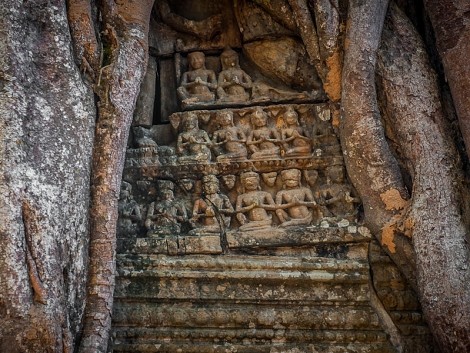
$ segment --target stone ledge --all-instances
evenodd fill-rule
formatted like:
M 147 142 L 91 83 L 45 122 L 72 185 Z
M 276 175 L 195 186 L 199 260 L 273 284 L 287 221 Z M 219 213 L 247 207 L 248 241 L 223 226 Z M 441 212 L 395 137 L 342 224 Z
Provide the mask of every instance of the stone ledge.
M 131 238 L 130 239 L 122 238 L 117 239 L 117 248 L 118 253 L 162 254 L 173 255 L 198 254 L 221 254 L 222 250 L 219 235 L 213 236 L 165 236 L 161 237 Z
M 319 330 L 311 329 L 307 330 L 265 329 L 231 329 L 227 328 L 201 329 L 161 328 L 136 328 L 115 326 L 114 330 L 115 342 L 123 342 L 127 339 L 137 339 L 148 344 L 159 341 L 165 338 L 168 340 L 176 341 L 190 337 L 195 340 L 199 341 L 218 338 L 232 344 L 240 343 L 244 340 L 256 339 L 263 340 L 274 340 L 281 334 L 286 338 L 286 342 L 311 342 L 320 343 L 324 342 L 347 343 L 349 342 L 364 343 L 387 342 L 387 336 L 382 330 Z
M 240 305 L 235 304 L 229 305 L 208 305 L 204 303 L 197 305 L 190 303 L 154 303 L 150 304 L 142 303 L 137 304 L 117 301 L 113 316 L 114 327 L 127 326 L 153 328 L 162 328 L 169 327 L 177 329 L 198 331 L 218 328 L 238 330 L 259 329 L 319 330 L 337 329 L 352 330 L 379 330 L 380 326 L 378 318 L 372 308 L 365 303 L 357 306 L 349 306 L 346 302 L 339 306 L 324 306 L 316 304 L 308 306 L 301 303 L 297 306 L 266 305 L 262 304 Z
M 330 227 L 326 228 L 315 226 L 309 226 L 290 228 L 274 227 L 263 231 L 247 232 L 230 231 L 225 235 L 229 249 L 257 248 L 293 247 L 292 248 L 318 245 L 323 244 L 349 244 L 366 243 L 371 240 L 370 231 L 365 227 L 352 224 L 344 227 Z M 222 254 L 221 240 L 219 235 L 186 236 L 169 235 L 160 237 L 130 238 L 118 238 L 117 251 L 121 254 L 160 254 L 175 255 L 198 254 Z
M 247 255 L 243 256 L 235 255 L 216 256 L 190 255 L 182 257 L 177 257 L 153 254 L 128 255 L 120 253 L 117 257 L 119 275 L 124 275 L 125 272 L 135 268 L 140 269 L 139 272 L 146 271 L 157 271 L 162 274 L 173 271 L 188 271 L 198 273 L 202 271 L 206 271 L 205 276 L 214 273 L 222 273 L 242 271 L 250 272 L 254 273 L 267 270 L 272 271 L 289 271 L 307 273 L 310 271 L 347 272 L 355 272 L 359 271 L 368 274 L 369 266 L 366 258 L 362 261 L 348 259 L 342 260 L 330 258 L 318 257 L 271 256 L 253 255 Z
M 318 343 L 302 344 L 300 343 L 288 344 L 280 342 L 251 344 L 248 342 L 245 344 L 228 344 L 217 342 L 192 342 L 184 341 L 177 343 L 134 343 L 116 343 L 113 348 L 113 352 L 118 353 L 211 353 L 225 353 L 229 352 L 246 353 L 308 353 L 312 352 L 319 353 L 396 353 L 396 350 L 388 343 L 342 343 L 326 344 Z
M 226 235 L 229 248 L 262 247 L 291 247 L 324 244 L 353 243 L 369 242 L 371 238 L 370 232 L 366 227 L 354 225 L 343 227 L 334 227 L 322 228 L 317 226 L 313 226 L 290 228 L 275 228 L 264 231 L 250 232 L 230 232 Z

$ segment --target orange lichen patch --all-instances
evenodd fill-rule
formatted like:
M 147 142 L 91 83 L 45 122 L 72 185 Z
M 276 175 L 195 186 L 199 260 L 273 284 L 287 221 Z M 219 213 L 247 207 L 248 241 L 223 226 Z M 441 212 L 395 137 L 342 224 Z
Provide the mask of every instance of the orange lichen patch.
M 332 55 L 327 58 L 325 62 L 327 69 L 326 79 L 324 85 L 324 89 L 330 99 L 335 102 L 341 100 L 341 79 L 342 73 L 341 60 L 341 56 L 339 50 L 336 50 Z
M 404 221 L 403 228 L 404 228 L 403 231 L 404 235 L 410 238 L 412 238 L 413 230 L 414 232 L 415 220 L 412 218 L 408 218 Z
M 388 224 L 384 226 L 382 230 L 381 245 L 386 246 L 392 254 L 396 252 L 396 246 L 394 241 L 395 239 L 396 224 L 394 223 L 388 223 Z
M 332 109 L 332 125 L 335 127 L 339 127 L 340 123 L 340 114 L 341 116 L 340 110 L 336 108 L 337 109 Z
M 381 194 L 380 195 L 381 198 L 385 205 L 386 210 L 401 210 L 405 208 L 408 204 L 408 201 L 402 198 L 402 197 L 397 189 L 392 188 Z

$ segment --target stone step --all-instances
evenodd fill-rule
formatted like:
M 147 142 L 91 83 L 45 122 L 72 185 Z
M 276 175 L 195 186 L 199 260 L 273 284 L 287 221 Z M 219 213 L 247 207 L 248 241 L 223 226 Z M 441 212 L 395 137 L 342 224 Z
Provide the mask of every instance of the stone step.
M 368 301 L 369 268 L 366 262 L 355 260 L 339 260 L 327 258 L 310 258 L 278 256 L 216 256 L 193 255 L 181 257 L 149 255 L 118 255 L 118 275 L 116 279 L 115 299 L 123 299 L 189 301 L 214 301 L 225 302 L 235 301 L 247 303 L 256 303 L 273 301 L 279 304 L 294 302 L 298 305 L 314 303 L 362 303 Z
M 186 342 L 164 343 L 159 342 L 151 343 L 115 343 L 113 352 L 118 353 L 225 353 L 229 352 L 244 353 L 348 353 L 396 353 L 396 351 L 388 342 L 376 343 L 305 343 L 307 344 L 292 343 L 274 344 L 269 342 L 267 343 L 254 344 L 247 341 L 240 344 L 227 344 L 218 342 L 198 343 L 190 343 Z
M 288 305 L 282 305 L 275 303 L 267 304 L 248 304 L 235 302 L 227 304 L 189 303 L 157 303 L 117 301 L 113 317 L 115 327 L 125 326 L 155 328 L 163 327 L 186 328 L 227 328 L 236 329 L 277 328 L 301 330 L 306 329 L 324 330 L 331 329 L 354 330 L 373 330 L 380 329 L 378 318 L 374 311 L 369 306 L 346 306 L 320 305 L 310 306 L 294 304 Z
M 295 254 L 268 252 L 263 255 L 240 254 L 208 255 L 196 254 L 181 256 L 174 256 L 162 254 L 119 254 L 117 258 L 118 275 L 116 281 L 115 301 L 113 317 L 113 352 L 149 353 L 153 352 L 184 353 L 198 352 L 277 353 L 326 352 L 331 353 L 395 353 L 369 301 L 370 267 L 362 249 L 352 258 L 338 258 L 309 255 L 309 250 Z
M 114 333 L 114 338 L 116 343 L 135 340 L 148 343 L 155 343 L 160 340 L 166 342 L 170 341 L 174 342 L 190 338 L 193 342 L 205 342 L 221 340 L 231 344 L 238 344 L 249 341 L 269 341 L 273 344 L 279 344 L 282 337 L 283 343 L 296 342 L 332 343 L 331 342 L 346 344 L 349 343 L 378 343 L 387 341 L 387 336 L 384 332 L 376 330 L 315 330 L 269 329 L 252 328 L 248 329 L 212 328 L 200 329 L 202 328 L 156 328 L 116 327 Z
M 346 272 L 352 273 L 359 272 L 364 273 L 368 271 L 369 267 L 367 261 L 347 259 L 339 259 L 319 257 L 306 257 L 302 256 L 296 257 L 279 256 L 235 255 L 216 256 L 190 255 L 182 257 L 178 257 L 159 255 L 149 255 L 145 254 L 135 255 L 118 254 L 117 258 L 118 276 L 138 276 L 142 275 L 160 277 L 168 274 L 172 275 L 179 271 L 189 271 L 196 272 L 204 270 L 208 273 L 222 273 L 226 270 L 234 271 L 277 271 L 280 273 L 287 271 L 307 273 L 318 270 L 326 273 L 330 272 L 330 275 L 325 277 L 327 281 L 335 278 L 339 279 Z M 341 272 L 337 275 L 336 276 L 336 272 Z

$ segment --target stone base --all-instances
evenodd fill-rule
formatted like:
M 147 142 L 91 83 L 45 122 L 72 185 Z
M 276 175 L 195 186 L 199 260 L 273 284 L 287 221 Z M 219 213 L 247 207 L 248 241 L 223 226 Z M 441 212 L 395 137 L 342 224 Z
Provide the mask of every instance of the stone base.
M 196 236 L 169 236 L 157 237 L 135 238 L 120 238 L 117 242 L 117 253 L 152 254 L 182 255 L 189 254 L 221 254 L 222 250 L 220 242 L 220 238 L 218 235 Z
M 160 255 L 119 255 L 114 314 L 114 352 L 296 352 L 363 352 L 390 353 L 394 351 L 380 325 L 378 317 L 369 303 L 369 267 L 366 259 L 354 260 L 341 260 L 308 256 L 290 256 L 226 255 L 222 256 L 190 255 L 179 257 Z

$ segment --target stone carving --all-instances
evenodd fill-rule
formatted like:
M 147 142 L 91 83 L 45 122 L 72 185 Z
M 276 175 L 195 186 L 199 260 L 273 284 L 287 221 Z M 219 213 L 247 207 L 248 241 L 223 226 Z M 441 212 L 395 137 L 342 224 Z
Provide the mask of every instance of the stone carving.
M 169 181 L 161 181 L 159 184 L 159 200 L 151 203 L 148 210 L 145 222 L 145 226 L 148 231 L 147 235 L 150 236 L 181 234 L 181 227 L 182 223 L 187 221 L 187 214 L 184 207 L 179 202 L 175 200 L 173 191 L 174 189 L 174 184 Z
M 208 163 L 211 159 L 211 152 L 210 147 L 212 146 L 212 142 L 209 137 L 206 131 L 199 129 L 198 118 L 195 113 L 191 113 L 183 122 L 183 131 L 178 136 L 176 151 L 178 155 L 178 162 L 182 164 L 193 163 Z
M 219 113 L 217 117 L 217 120 L 219 124 L 219 129 L 213 133 L 213 140 L 214 150 L 217 156 L 217 161 L 240 160 L 244 160 L 247 158 L 246 137 L 242 129 L 234 125 L 233 120 L 233 112 L 226 110 Z
M 145 165 L 127 165 L 124 173 L 126 180 L 160 185 L 157 200 L 153 199 L 157 189 L 146 194 L 144 188 L 136 191 L 136 198 L 141 210 L 146 209 L 145 225 L 149 237 L 194 235 L 218 237 L 225 232 L 229 237 L 246 233 L 261 234 L 266 238 L 281 239 L 287 228 L 291 231 L 293 226 L 309 226 L 321 229 L 328 227 L 344 227 L 356 221 L 355 205 L 359 200 L 353 196 L 351 187 L 344 178 L 342 157 L 334 152 L 340 147 L 330 120 L 328 105 L 301 104 L 273 105 L 211 110 L 194 110 L 173 114 L 162 146 L 156 146 L 161 163 L 153 166 Z M 148 129 L 134 129 L 134 144 L 143 148 L 156 147 L 155 139 L 163 134 L 155 131 L 158 125 Z M 312 154 L 312 146 L 319 147 L 310 135 L 327 142 L 320 155 Z M 173 164 L 162 163 L 163 149 L 175 152 Z M 177 179 L 178 189 L 166 180 Z
M 262 176 L 263 182 L 268 186 L 273 187 L 275 184 L 277 177 L 278 173 L 276 172 L 271 172 L 267 173 L 263 173 Z
M 272 215 L 267 212 L 276 210 L 276 205 L 270 193 L 262 190 L 261 191 L 259 174 L 255 172 L 245 172 L 240 176 L 243 189 L 243 193 L 237 197 L 236 205 L 237 219 L 240 224 L 239 231 L 257 231 L 266 229 L 271 227 L 272 223 Z
M 305 136 L 304 129 L 300 125 L 298 119 L 298 115 L 295 110 L 289 106 L 283 115 L 283 119 L 285 123 L 285 127 L 281 129 L 281 138 L 283 149 L 283 153 L 284 157 L 295 157 L 306 156 L 310 155 L 311 151 L 311 139 Z
M 222 179 L 223 183 L 227 190 L 232 190 L 235 186 L 236 180 L 236 176 L 234 175 L 225 175 L 221 177 L 223 178 Z
M 141 126 L 137 126 L 132 129 L 134 140 L 134 144 L 136 148 L 129 148 L 126 152 L 126 167 L 150 167 L 164 165 L 174 165 L 176 161 L 175 151 L 173 147 L 167 146 L 158 146 L 153 137 L 152 129 L 148 129 Z
M 317 122 L 314 126 L 312 130 L 312 139 L 314 152 L 316 155 L 331 154 L 340 154 L 341 150 L 338 139 L 335 133 L 334 133 L 329 114 L 318 114 L 319 118 Z
M 316 193 L 316 196 L 319 204 L 326 206 L 325 216 L 335 217 L 338 219 L 344 218 L 353 221 L 355 217 L 355 205 L 361 201 L 352 195 L 352 189 L 349 185 L 345 183 L 344 176 L 344 170 L 343 166 L 332 166 L 327 168 L 327 179 L 326 183 L 320 187 Z
M 217 87 L 217 81 L 214 71 L 206 69 L 205 64 L 205 55 L 201 52 L 193 52 L 188 55 L 189 70 L 183 74 L 180 87 L 178 89 L 178 95 L 184 105 L 201 102 L 210 102 L 215 100 L 215 91 Z
M 220 101 L 225 102 L 247 102 L 250 98 L 250 91 L 252 87 L 252 80 L 248 74 L 240 68 L 239 64 L 238 53 L 230 48 L 226 48 L 220 56 L 222 66 L 222 70 L 218 77 L 218 83 L 217 94 Z
M 197 199 L 194 204 L 192 215 L 192 219 L 193 225 L 197 228 L 189 232 L 190 235 L 218 234 L 229 227 L 232 215 L 234 210 L 229 198 L 225 195 L 220 193 L 219 182 L 216 176 L 212 175 L 203 176 L 202 183 L 204 197 Z
M 253 126 L 253 129 L 250 133 L 247 139 L 247 144 L 251 152 L 251 159 L 276 158 L 280 156 L 280 149 L 277 145 L 281 141 L 278 133 L 275 129 L 268 127 L 267 123 L 268 117 L 266 112 L 261 108 L 256 108 L 251 116 L 251 122 Z
M 118 230 L 118 234 L 124 236 L 134 235 L 138 232 L 142 218 L 140 208 L 138 204 L 134 199 L 132 195 L 132 186 L 129 182 L 122 181 L 120 195 L 118 206 L 118 213 L 119 215 L 117 228 Z
M 317 205 L 312 192 L 309 188 L 301 186 L 301 171 L 297 169 L 289 169 L 281 172 L 281 177 L 283 184 L 283 189 L 276 194 L 276 204 L 281 207 L 275 211 L 281 223 L 281 227 L 304 225 L 308 225 L 314 220 L 313 215 L 313 211 L 317 209 Z M 319 217 L 317 216 L 314 222 L 317 222 Z

